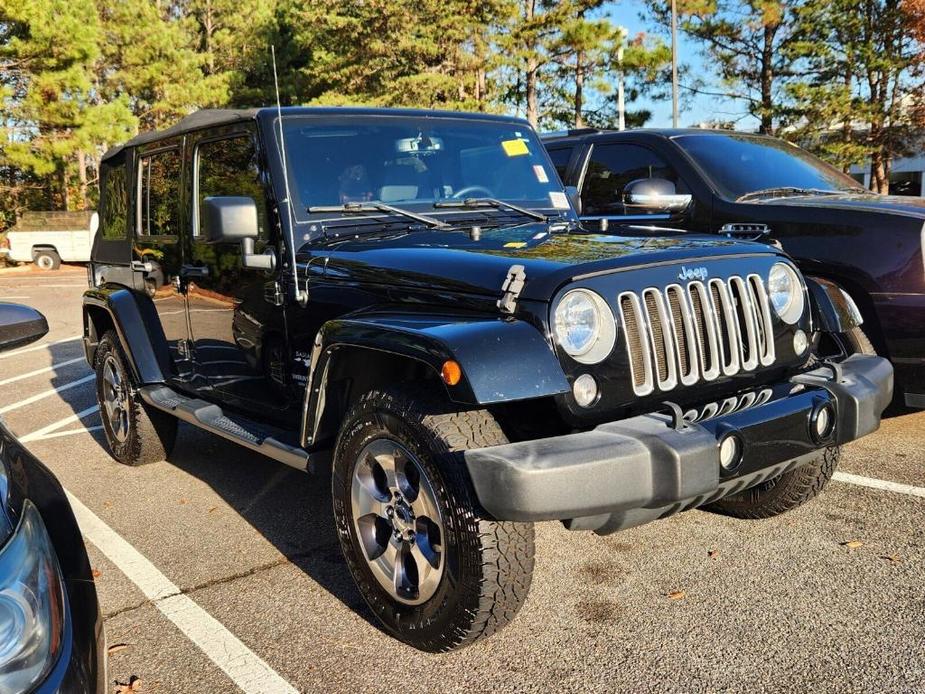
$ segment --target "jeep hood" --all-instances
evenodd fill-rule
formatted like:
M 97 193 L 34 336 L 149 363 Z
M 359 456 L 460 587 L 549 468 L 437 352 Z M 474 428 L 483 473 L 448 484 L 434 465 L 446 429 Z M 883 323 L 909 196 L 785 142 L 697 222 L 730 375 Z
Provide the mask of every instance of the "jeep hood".
M 766 245 L 705 235 L 681 234 L 668 228 L 654 237 L 652 228 L 638 228 L 640 236 L 612 235 L 582 231 L 550 233 L 542 223 L 485 231 L 479 240 L 472 240 L 467 232 L 420 231 L 389 238 L 358 239 L 302 249 L 300 265 L 311 258 L 326 257 L 324 272 L 326 279 L 481 295 L 497 296 L 512 265 L 524 265 L 527 280 L 521 298 L 548 301 L 563 284 L 578 276 L 613 271 L 658 263 L 706 264 L 717 255 L 776 254 L 777 250 Z M 313 259 L 311 266 L 318 269 L 319 262 Z
M 846 194 L 804 196 L 785 198 L 775 198 L 748 202 L 750 204 L 791 207 L 804 207 L 828 209 L 838 209 L 883 214 L 895 214 L 925 220 L 925 198 L 905 196 L 891 196 L 871 194 Z

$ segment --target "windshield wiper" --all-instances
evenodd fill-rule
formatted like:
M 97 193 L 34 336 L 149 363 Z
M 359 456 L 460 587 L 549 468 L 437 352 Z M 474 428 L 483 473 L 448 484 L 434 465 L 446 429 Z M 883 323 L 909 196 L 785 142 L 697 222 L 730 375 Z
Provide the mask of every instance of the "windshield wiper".
M 362 213 L 379 211 L 399 215 L 419 222 L 433 228 L 442 229 L 452 229 L 451 225 L 433 217 L 422 215 L 378 201 L 370 201 L 368 202 L 349 202 L 343 205 L 325 206 L 311 206 L 306 209 L 310 213 L 330 213 L 334 212 L 347 213 Z
M 465 198 L 467 199 L 448 201 L 441 201 L 433 203 L 435 208 L 467 208 L 490 207 L 498 209 L 507 209 L 543 222 L 549 221 L 549 217 L 544 214 L 530 210 L 502 200 L 491 198 Z
M 780 197 L 810 195 L 837 195 L 844 191 L 810 188 L 806 188 L 791 186 L 783 186 L 781 187 L 773 187 L 762 189 L 747 193 L 738 197 L 735 202 L 740 202 L 765 197 Z

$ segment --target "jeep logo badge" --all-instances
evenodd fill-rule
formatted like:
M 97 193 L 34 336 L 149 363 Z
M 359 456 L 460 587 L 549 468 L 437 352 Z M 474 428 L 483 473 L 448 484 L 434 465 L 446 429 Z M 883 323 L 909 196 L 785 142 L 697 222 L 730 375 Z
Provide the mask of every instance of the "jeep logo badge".
M 679 280 L 685 281 L 697 279 L 701 281 L 706 279 L 708 275 L 708 271 L 705 267 L 687 268 L 686 266 L 682 266 L 681 270 L 678 275 Z

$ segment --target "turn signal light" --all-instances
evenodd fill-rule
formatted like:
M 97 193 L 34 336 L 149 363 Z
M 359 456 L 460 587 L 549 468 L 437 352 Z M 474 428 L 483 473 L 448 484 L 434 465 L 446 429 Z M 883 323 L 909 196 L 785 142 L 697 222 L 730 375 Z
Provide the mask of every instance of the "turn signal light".
M 462 373 L 460 365 L 455 360 L 448 360 L 443 363 L 441 371 L 441 377 L 447 385 L 454 386 L 456 385 L 461 381 Z

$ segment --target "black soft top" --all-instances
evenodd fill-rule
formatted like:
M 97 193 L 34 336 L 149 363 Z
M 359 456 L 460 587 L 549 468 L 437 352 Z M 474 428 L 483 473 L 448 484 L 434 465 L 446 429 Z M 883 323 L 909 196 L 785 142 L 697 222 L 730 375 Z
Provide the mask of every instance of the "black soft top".
M 124 143 L 111 148 L 103 157 L 104 160 L 114 157 L 127 147 L 138 146 L 181 135 L 204 128 L 225 125 L 246 120 L 255 120 L 263 114 L 274 115 L 277 107 L 262 107 L 247 109 L 203 109 L 184 117 L 180 121 L 166 129 L 141 133 Z M 510 116 L 481 113 L 447 111 L 441 110 L 371 108 L 355 107 L 338 107 L 286 107 L 282 109 L 284 115 L 362 115 L 377 116 L 399 115 L 415 117 L 460 117 L 471 119 L 513 122 L 530 127 L 526 120 Z

